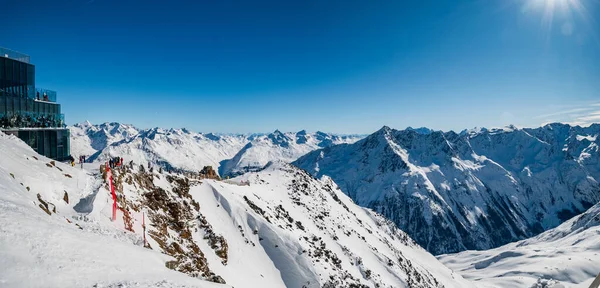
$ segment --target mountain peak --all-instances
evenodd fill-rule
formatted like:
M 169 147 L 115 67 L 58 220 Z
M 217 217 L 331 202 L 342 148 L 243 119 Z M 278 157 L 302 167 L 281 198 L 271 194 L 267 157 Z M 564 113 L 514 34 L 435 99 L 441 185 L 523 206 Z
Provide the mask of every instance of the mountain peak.
M 381 134 L 388 133 L 393 130 L 391 129 L 393 128 L 388 127 L 390 126 L 385 125 L 384 126 L 375 132 L 374 134 Z
M 426 135 L 430 134 L 434 132 L 435 131 L 431 129 L 426 127 L 414 128 L 413 128 L 409 126 L 409 127 L 406 128 L 406 130 L 413 131 L 419 134 Z

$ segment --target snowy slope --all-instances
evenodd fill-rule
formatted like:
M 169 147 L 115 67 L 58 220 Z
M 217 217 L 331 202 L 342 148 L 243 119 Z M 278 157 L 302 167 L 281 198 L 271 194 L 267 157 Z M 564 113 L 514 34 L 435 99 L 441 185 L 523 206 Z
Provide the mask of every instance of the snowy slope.
M 173 174 L 140 172 L 138 167 L 126 168 L 124 173 L 117 171 L 118 192 L 123 196 L 120 206 L 130 214 L 132 231 L 140 231 L 140 214 L 145 212 L 150 247 L 160 250 L 178 259 L 174 266 L 176 270 L 226 283 L 235 287 L 439 287 L 468 287 L 472 285 L 445 267 L 390 222 L 368 210 L 356 206 L 328 177 L 321 180 L 314 179 L 304 172 L 288 164 L 277 163 L 259 172 L 252 172 L 231 180 L 221 181 L 206 179 L 201 181 L 181 177 Z
M 513 126 L 500 129 L 473 129 L 459 133 L 409 129 L 400 131 L 385 127 L 364 139 L 349 145 L 339 145 L 311 152 L 293 163 L 317 176 L 328 175 L 358 204 L 378 211 L 393 221 L 421 245 L 434 254 L 450 253 L 471 249 L 488 249 L 532 236 L 556 226 L 600 201 L 600 160 L 599 143 L 600 125 L 596 124 L 586 128 L 561 124 L 551 124 L 535 129 L 519 129 Z
M 138 164 L 113 170 L 118 200 L 117 222 L 110 221 L 111 201 L 107 186 L 95 163 L 88 165 L 88 171 L 53 162 L 38 155 L 18 139 L 0 134 L 0 146 L 3 156 L 0 160 L 0 279 L 1 287 L 156 287 L 266 287 L 472 287 L 471 283 L 447 268 L 391 223 L 375 213 L 357 206 L 327 177 L 319 180 L 288 164 L 274 164 L 262 171 L 249 173 L 227 181 L 189 179 L 183 175 L 145 171 Z M 228 284 L 224 286 L 201 281 L 188 276 Z M 146 225 L 146 245 L 143 236 L 142 220 Z
M 435 261 L 430 254 L 414 243 L 406 234 L 399 230 L 390 222 L 368 210 L 356 206 L 327 176 L 320 180 L 314 179 L 304 172 L 290 165 L 277 163 L 258 173 L 249 173 L 233 180 L 251 184 L 247 186 L 229 185 L 214 181 L 208 181 L 190 193 L 202 204 L 200 210 L 215 227 L 227 234 L 238 234 L 228 239 L 230 250 L 231 263 L 239 263 L 238 268 L 228 272 L 223 271 L 222 275 L 232 273 L 239 275 L 239 271 L 247 271 L 248 267 L 238 259 L 257 258 L 253 253 L 262 254 L 280 273 L 281 281 L 288 287 L 345 287 L 353 283 L 371 287 L 449 287 L 469 287 L 469 284 Z M 249 275 L 245 275 L 243 279 L 257 278 L 257 271 Z M 233 286 L 244 285 L 230 282 Z M 256 287 L 266 287 L 266 283 Z
M 256 136 L 235 155 L 232 159 L 228 159 L 222 162 L 219 171 L 220 175 L 227 176 L 232 176 L 241 174 L 247 171 L 255 171 L 262 168 L 270 161 L 278 161 L 290 162 L 307 153 L 314 150 L 338 144 L 355 142 L 363 137 L 360 136 L 339 136 L 320 132 L 312 133 L 308 133 L 304 130 L 294 133 L 283 133 L 277 130 L 272 133 L 265 135 Z
M 439 259 L 454 270 L 466 277 L 475 281 L 478 286 L 493 287 L 534 287 L 533 285 L 539 283 L 553 284 L 553 287 L 588 287 L 596 276 L 600 273 L 600 202 L 581 215 L 575 217 L 555 228 L 547 231 L 535 237 L 486 251 L 465 251 L 457 254 L 441 255 Z
M 73 205 L 82 197 L 95 190 L 99 184 L 97 180 L 83 171 L 51 160 L 37 154 L 28 146 L 15 137 L 0 133 L 0 197 L 0 287 L 7 287 L 216 287 L 228 287 L 194 279 L 168 269 L 164 265 L 171 257 L 132 244 L 122 230 L 109 226 L 99 229 L 98 224 L 93 221 L 77 224 L 78 213 L 73 210 Z M 47 206 L 48 215 L 40 208 Z

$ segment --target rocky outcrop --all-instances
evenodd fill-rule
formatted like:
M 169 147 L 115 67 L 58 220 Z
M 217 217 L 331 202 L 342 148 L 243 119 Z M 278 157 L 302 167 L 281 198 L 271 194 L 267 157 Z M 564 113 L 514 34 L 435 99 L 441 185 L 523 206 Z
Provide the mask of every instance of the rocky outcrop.
M 128 166 L 113 169 L 114 184 L 118 198 L 118 205 L 123 217 L 123 221 L 125 229 L 135 233 L 132 214 L 144 212 L 149 223 L 147 233 L 152 243 L 145 246 L 151 249 L 157 249 L 175 258 L 175 260 L 165 263 L 167 267 L 195 277 L 199 277 L 216 283 L 225 283 L 224 279 L 213 272 L 210 268 L 204 253 L 198 245 L 198 241 L 206 241 L 213 247 L 215 253 L 227 264 L 227 244 L 224 238 L 211 231 L 205 239 L 198 239 L 198 229 L 210 230 L 211 226 L 199 212 L 201 206 L 189 195 L 190 187 L 199 183 L 199 181 L 173 174 L 152 173 L 140 170 L 136 172 Z M 157 186 L 154 182 L 164 178 L 169 185 Z M 190 225 L 197 222 L 201 225 Z
M 213 179 L 220 180 L 220 178 L 217 173 L 213 168 L 212 166 L 204 166 L 202 170 L 199 173 L 200 178 L 203 179 Z

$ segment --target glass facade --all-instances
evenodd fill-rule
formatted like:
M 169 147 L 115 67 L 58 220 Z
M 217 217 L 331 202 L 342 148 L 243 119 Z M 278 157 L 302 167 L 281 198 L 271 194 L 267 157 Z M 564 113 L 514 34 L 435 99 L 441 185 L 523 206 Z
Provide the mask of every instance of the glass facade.
M 35 87 L 35 66 L 29 63 L 29 56 L 18 53 L 16 54 L 0 54 L 0 129 L 5 132 L 17 136 L 27 143 L 40 154 L 58 160 L 68 159 L 70 155 L 69 138 L 69 130 L 65 128 L 64 116 L 61 112 L 61 105 L 56 102 L 56 92 L 54 91 Z M 2 51 L 11 51 L 7 49 Z
M 17 129 L 3 130 L 4 133 L 14 135 L 18 137 L 34 149 L 39 154 L 60 161 L 68 160 L 70 155 L 70 131 L 65 128 L 63 129 Z
M 9 58 L 4 57 L 0 57 L 0 91 L 19 97 L 28 97 L 32 99 L 35 97 L 35 66 L 30 64 Z
M 1 47 L 0 48 L 0 57 L 9 58 L 10 58 L 26 63 L 30 63 L 30 58 L 28 55 L 15 51 Z

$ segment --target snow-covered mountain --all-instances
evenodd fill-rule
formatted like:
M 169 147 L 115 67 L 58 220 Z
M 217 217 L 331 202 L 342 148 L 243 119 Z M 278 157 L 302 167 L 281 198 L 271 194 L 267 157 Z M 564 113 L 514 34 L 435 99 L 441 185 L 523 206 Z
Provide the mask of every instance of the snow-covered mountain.
M 72 155 L 85 155 L 92 156 L 110 145 L 114 143 L 128 140 L 135 136 L 139 133 L 139 130 L 133 126 L 128 124 L 112 123 L 105 123 L 98 125 L 94 125 L 87 121 L 69 127 L 71 138 L 70 148 Z
M 339 136 L 320 132 L 312 133 L 308 133 L 304 130 L 294 133 L 283 133 L 277 130 L 267 135 L 262 135 L 254 137 L 231 159 L 224 160 L 221 164 L 219 171 L 222 176 L 233 176 L 242 174 L 248 171 L 255 171 L 260 169 L 266 165 L 269 161 L 281 161 L 290 162 L 307 153 L 314 150 L 338 144 L 355 142 L 361 138 L 361 136 Z
M 357 206 L 327 177 L 315 179 L 305 172 L 288 164 L 274 163 L 262 170 L 224 181 L 206 179 L 200 180 L 176 174 L 148 171 L 139 163 L 114 169 L 113 175 L 118 201 L 117 221 L 111 222 L 112 201 L 104 173 L 99 173 L 96 163 L 86 164 L 85 169 L 70 167 L 38 155 L 18 138 L 0 133 L 0 225 L 0 279 L 3 287 L 315 287 L 473 287 L 471 283 L 446 267 L 388 220 L 370 210 Z M 197 278 L 227 284 L 221 285 L 201 281 Z
M 460 133 L 408 129 L 399 131 L 385 127 L 364 139 L 352 144 L 338 145 L 314 151 L 298 159 L 294 164 L 316 176 L 328 175 L 359 205 L 371 208 L 392 220 L 421 245 L 434 254 L 450 253 L 471 249 L 487 249 L 530 237 L 551 228 L 584 211 L 600 200 L 600 136 L 600 124 L 595 124 L 585 128 L 560 124 L 550 124 L 536 129 L 519 129 L 513 126 L 500 129 L 479 129 L 467 130 Z
M 183 129 L 163 129 L 159 128 L 145 129 L 138 129 L 130 125 L 115 123 L 106 123 L 98 125 L 94 125 L 86 122 L 69 127 L 71 134 L 71 152 L 73 156 L 88 155 L 89 160 L 102 162 L 112 157 L 118 156 L 140 163 L 146 163 L 150 162 L 171 169 L 190 171 L 198 171 L 205 166 L 212 166 L 216 168 L 222 160 L 231 158 L 248 142 L 247 137 L 242 135 L 217 135 L 210 133 L 196 133 Z
M 466 251 L 456 254 L 442 255 L 438 257 L 445 264 L 469 279 L 476 281 L 477 286 L 502 287 L 575 287 L 587 288 L 600 273 L 600 202 L 587 211 L 550 230 L 532 238 L 509 244 L 494 249 L 483 251 Z
M 265 166 L 268 162 L 280 160 L 290 162 L 313 150 L 341 143 L 350 143 L 358 140 L 361 136 L 339 136 L 321 132 L 309 133 L 302 131 L 295 133 L 283 133 L 278 131 L 268 134 L 234 135 L 217 135 L 210 133 L 196 133 L 183 129 L 163 129 L 159 128 L 145 129 L 138 129 L 130 125 L 115 123 L 106 123 L 98 125 L 93 125 L 87 122 L 70 126 L 71 136 L 71 153 L 76 157 L 86 154 L 91 161 L 105 161 L 109 158 L 117 156 L 140 163 L 146 163 L 150 162 L 167 168 L 188 171 L 198 171 L 205 166 L 211 166 L 219 171 L 221 176 L 229 176 L 238 175 L 241 171 L 256 170 Z

